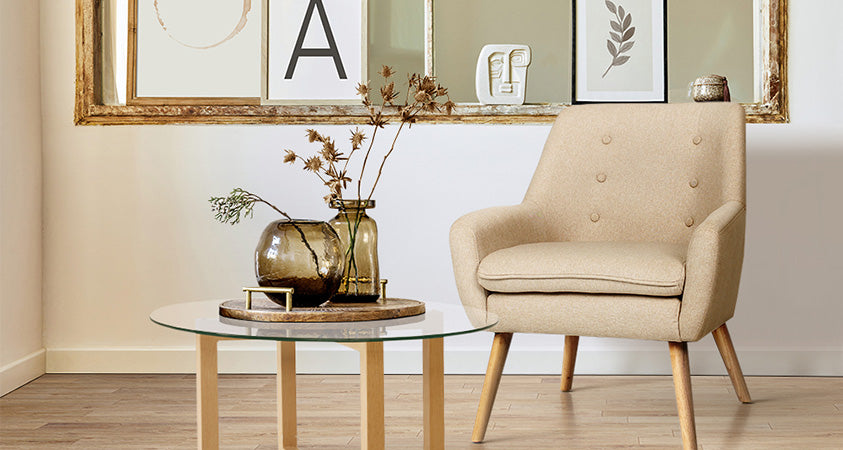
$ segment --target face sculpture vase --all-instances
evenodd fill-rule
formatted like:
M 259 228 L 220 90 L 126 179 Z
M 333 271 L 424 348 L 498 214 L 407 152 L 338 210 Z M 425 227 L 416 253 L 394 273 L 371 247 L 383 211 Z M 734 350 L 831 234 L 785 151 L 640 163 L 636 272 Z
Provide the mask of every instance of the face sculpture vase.
M 476 93 L 479 101 L 484 104 L 498 104 L 519 105 L 525 102 L 527 74 L 527 69 L 531 61 L 531 50 L 528 45 L 485 45 L 479 54 L 476 72 Z

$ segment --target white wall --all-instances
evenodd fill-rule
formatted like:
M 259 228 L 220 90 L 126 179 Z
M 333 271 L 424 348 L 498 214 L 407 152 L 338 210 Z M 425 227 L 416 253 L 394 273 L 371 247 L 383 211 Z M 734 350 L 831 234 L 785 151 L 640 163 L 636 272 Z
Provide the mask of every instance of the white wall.
M 42 341 L 41 260 L 41 117 L 39 59 L 39 2 L 3 0 L 0 4 L 0 396 L 44 373 L 45 367 L 45 354 Z
M 191 371 L 193 337 L 153 325 L 147 318 L 151 310 L 166 304 L 194 299 L 239 298 L 241 286 L 254 284 L 250 255 L 261 228 L 275 216 L 261 209 L 253 220 L 234 227 L 214 223 L 206 199 L 239 186 L 265 194 L 299 217 L 328 218 L 332 214 L 321 202 L 322 190 L 306 173 L 281 165 L 282 148 L 307 149 L 303 126 L 192 126 L 76 127 L 72 124 L 74 55 L 73 2 L 42 1 L 42 40 L 44 119 L 45 332 L 48 371 Z M 747 374 L 843 374 L 843 303 L 835 282 L 843 271 L 843 235 L 838 231 L 843 215 L 837 195 L 843 191 L 843 134 L 841 130 L 840 50 L 843 34 L 831 18 L 843 16 L 843 3 L 804 0 L 791 3 L 791 125 L 750 125 L 748 136 L 749 217 L 746 262 L 738 310 L 729 326 Z M 381 231 L 381 265 L 393 295 L 457 304 L 446 235 L 451 222 L 463 213 L 487 206 L 520 202 L 550 127 L 544 126 L 419 125 L 403 138 L 376 196 L 379 205 L 373 212 Z M 578 366 L 580 373 L 670 373 L 665 344 L 583 338 Z M 561 366 L 561 336 L 517 336 L 506 369 L 513 373 L 557 373 Z M 449 339 L 445 346 L 448 372 L 484 372 L 491 336 L 487 333 Z M 299 358 L 300 371 L 356 371 L 356 358 L 352 352 L 328 344 L 304 346 Z M 272 371 L 274 362 L 270 347 L 247 343 L 231 343 L 246 353 L 225 351 L 220 366 L 227 371 Z M 419 371 L 418 344 L 387 346 L 387 369 L 396 372 Z M 710 338 L 692 346 L 695 373 L 725 373 Z M 318 129 L 344 141 L 347 128 L 322 126 Z

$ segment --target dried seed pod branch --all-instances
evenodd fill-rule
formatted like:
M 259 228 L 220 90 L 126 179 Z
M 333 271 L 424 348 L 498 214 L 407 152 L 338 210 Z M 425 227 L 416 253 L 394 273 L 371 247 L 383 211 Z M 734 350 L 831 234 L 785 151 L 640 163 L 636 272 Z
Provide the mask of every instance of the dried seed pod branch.
M 400 123 L 389 147 L 385 152 L 380 162 L 377 173 L 366 200 L 370 201 L 383 174 L 385 163 L 395 150 L 398 139 L 405 127 L 410 128 L 419 115 L 427 113 L 451 113 L 455 106 L 448 95 L 447 89 L 438 84 L 434 77 L 416 74 L 408 75 L 404 105 L 396 105 L 395 101 L 400 94 L 391 78 L 395 73 L 389 66 L 383 66 L 379 73 L 383 79 L 383 85 L 377 90 L 382 101 L 377 105 L 372 102 L 369 82 L 359 83 L 357 87 L 362 103 L 367 109 L 369 117 L 368 123 L 372 128 L 371 136 L 367 137 L 358 127 L 353 130 L 349 139 L 352 147 L 347 156 L 340 152 L 334 140 L 313 129 L 306 130 L 308 142 L 319 145 L 318 151 L 307 158 L 287 149 L 282 161 L 286 164 L 301 164 L 304 170 L 314 173 L 330 191 L 323 199 L 329 203 L 334 200 L 343 198 L 343 192 L 353 180 L 347 174 L 350 158 L 366 145 L 357 185 L 357 201 L 363 202 L 362 182 L 375 148 L 374 144 L 379 130 L 389 124 L 390 116 L 389 111 L 396 111 L 395 117 Z M 212 197 L 210 201 L 216 220 L 225 223 L 236 224 L 244 217 L 252 217 L 255 203 L 263 203 L 291 221 L 318 267 L 319 259 L 302 231 L 288 214 L 257 195 L 236 187 L 228 197 Z M 348 223 L 350 240 L 347 251 L 356 277 L 357 268 L 354 251 L 358 229 L 363 216 L 358 214 L 356 220 Z M 443 104 L 440 99 L 447 99 Z
M 329 203 L 333 200 L 343 198 L 343 192 L 353 180 L 347 175 L 350 158 L 366 145 L 357 185 L 357 201 L 363 201 L 362 182 L 375 148 L 374 143 L 379 130 L 389 124 L 391 115 L 387 114 L 387 107 L 396 110 L 395 118 L 400 122 L 390 145 L 381 159 L 375 179 L 368 193 L 367 202 L 371 199 L 382 176 L 385 163 L 395 150 L 398 139 L 405 127 L 410 128 L 419 115 L 427 113 L 451 113 L 455 106 L 448 95 L 447 89 L 438 84 L 434 77 L 416 74 L 408 75 L 404 105 L 396 105 L 395 101 L 400 94 L 391 78 L 395 73 L 391 67 L 383 66 L 379 73 L 384 82 L 378 90 L 382 101 L 377 105 L 372 102 L 369 82 L 358 84 L 357 91 L 369 114 L 368 124 L 372 127 L 371 136 L 367 137 L 358 127 L 353 130 L 349 139 L 352 147 L 347 156 L 340 152 L 334 140 L 313 129 L 306 130 L 308 143 L 318 144 L 320 148 L 316 153 L 308 157 L 301 156 L 291 150 L 286 150 L 282 161 L 287 164 L 301 164 L 304 170 L 314 173 L 330 192 L 323 199 Z M 228 197 L 211 197 L 210 202 L 216 219 L 223 223 L 237 224 L 244 217 L 252 217 L 254 205 L 258 203 L 265 204 L 289 220 L 293 220 L 288 214 L 257 195 L 236 187 Z M 317 264 L 318 258 L 306 239 L 303 231 L 293 224 Z M 354 242 L 360 218 L 359 217 L 351 231 L 352 244 L 349 250 L 353 255 Z M 445 103 L 439 103 L 444 97 Z
M 417 115 L 423 112 L 441 112 L 443 107 L 449 115 L 455 105 L 450 99 L 446 88 L 435 82 L 435 77 L 413 75 L 409 78 L 408 87 L 408 99 L 411 89 L 413 93 L 413 103 L 403 106 L 400 116 L 401 123 L 395 134 L 390 147 L 383 157 L 374 182 L 368 196 L 367 201 L 371 200 L 378 183 L 382 175 L 386 161 L 395 149 L 398 138 L 406 124 L 409 129 L 416 120 Z M 442 96 L 448 99 L 443 105 L 438 102 Z M 362 199 L 359 193 L 357 199 Z

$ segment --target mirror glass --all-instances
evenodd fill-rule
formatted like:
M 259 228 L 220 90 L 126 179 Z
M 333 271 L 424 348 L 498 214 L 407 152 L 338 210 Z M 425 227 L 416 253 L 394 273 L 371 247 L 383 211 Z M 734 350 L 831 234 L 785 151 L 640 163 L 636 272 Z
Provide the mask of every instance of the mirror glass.
M 601 0 L 524 0 L 514 3 L 508 0 L 358 0 L 363 7 L 358 30 L 365 30 L 362 58 L 366 58 L 355 77 L 381 85 L 378 72 L 383 65 L 391 65 L 397 74 L 394 79 L 398 86 L 406 86 L 404 77 L 412 72 L 436 75 L 458 105 L 452 115 L 433 114 L 422 120 L 434 122 L 512 123 L 550 123 L 565 106 L 572 103 L 575 24 L 572 17 L 576 5 L 594 1 L 600 9 Z M 171 93 L 180 101 L 152 96 L 141 98 L 133 90 L 127 106 L 127 84 L 135 80 L 130 48 L 142 30 L 130 32 L 130 21 L 138 19 L 135 6 L 152 0 L 77 0 L 77 89 L 75 117 L 76 124 L 249 123 L 366 123 L 369 113 L 352 92 L 338 100 L 304 99 L 299 103 L 272 102 L 266 94 L 265 65 L 261 64 L 260 97 L 221 96 L 218 92 L 240 92 L 217 88 L 202 95 Z M 617 5 L 665 1 L 667 101 L 688 103 L 691 83 L 699 77 L 714 74 L 727 76 L 732 101 L 743 103 L 750 123 L 787 122 L 787 0 L 711 0 L 690 2 L 678 0 L 612 0 Z M 483 105 L 478 102 L 475 85 L 477 61 L 483 46 L 491 44 L 526 44 L 531 48 L 522 50 L 528 57 L 525 105 Z M 261 49 L 267 52 L 268 32 L 273 23 L 264 17 L 271 5 L 291 0 L 166 0 L 207 6 L 231 2 L 247 12 L 248 24 L 261 23 Z M 211 25 L 211 21 L 187 24 L 201 30 Z M 146 17 L 146 28 L 156 27 L 156 21 Z
M 453 100 L 459 103 L 479 103 L 475 91 L 475 73 L 478 55 L 485 44 L 525 44 L 531 47 L 532 58 L 527 75 L 526 104 L 571 103 L 572 91 L 572 0 L 525 0 L 516 3 L 506 0 L 433 0 L 434 37 L 433 42 L 434 73 L 449 90 Z M 727 76 L 733 101 L 747 103 L 756 102 L 761 79 L 755 79 L 759 56 L 754 45 L 756 11 L 753 0 L 708 0 L 704 2 L 669 1 L 667 16 L 668 80 L 668 102 L 689 102 L 689 85 L 698 77 L 710 74 Z
M 396 85 L 405 84 L 405 74 L 417 73 L 422 74 L 425 70 L 425 54 L 424 2 L 419 0 L 368 0 L 368 76 L 369 80 L 374 80 L 378 77 L 377 73 L 383 65 L 389 65 L 396 71 Z
M 434 73 L 442 84 L 448 87 L 452 100 L 458 103 L 478 103 L 475 88 L 475 74 L 478 56 L 482 47 L 487 44 L 525 44 L 531 47 L 531 61 L 527 71 L 526 104 L 549 103 L 571 103 L 572 29 L 570 17 L 572 9 L 571 0 L 528 0 L 515 3 L 505 0 L 435 0 L 433 5 L 434 19 L 433 59 Z

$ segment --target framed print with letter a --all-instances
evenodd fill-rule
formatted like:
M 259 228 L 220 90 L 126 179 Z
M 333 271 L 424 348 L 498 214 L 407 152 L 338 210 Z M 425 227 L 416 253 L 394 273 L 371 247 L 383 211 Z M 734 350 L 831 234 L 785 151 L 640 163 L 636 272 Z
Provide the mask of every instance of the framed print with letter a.
M 667 102 L 666 37 L 666 0 L 574 0 L 573 103 L 603 102 Z
M 357 93 L 357 84 L 367 82 L 366 73 L 367 39 L 366 0 L 264 0 L 265 14 L 262 97 L 265 104 L 360 104 L 360 99 Z

